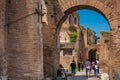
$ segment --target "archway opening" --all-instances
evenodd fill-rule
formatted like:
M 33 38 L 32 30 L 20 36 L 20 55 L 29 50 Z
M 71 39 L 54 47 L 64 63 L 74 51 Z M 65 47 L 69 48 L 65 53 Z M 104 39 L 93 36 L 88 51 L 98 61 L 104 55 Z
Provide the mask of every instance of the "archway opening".
M 93 49 L 88 52 L 90 62 L 95 62 L 97 58 L 97 54 L 96 51 L 98 51 Z
M 105 19 L 107 23 L 107 27 L 108 25 L 110 29 L 109 23 L 107 19 L 103 13 L 99 10 L 94 7 L 86 5 L 82 5 L 78 7 L 79 6 L 77 6 L 67 10 L 65 13 L 65 14 L 60 21 L 57 27 L 57 35 L 61 34 L 61 30 L 63 30 L 65 33 L 61 35 L 60 36 L 56 36 L 58 37 L 57 40 L 58 45 L 60 45 L 58 48 L 60 48 L 60 52 L 62 48 L 61 49 L 61 44 L 60 46 L 61 42 L 60 41 L 62 36 L 66 37 L 65 36 L 65 34 L 68 34 L 68 36 L 70 40 L 69 32 L 70 31 L 66 32 L 66 28 L 67 27 L 63 26 L 64 22 L 68 19 L 67 23 L 68 22 L 69 23 L 70 22 L 72 23 L 69 26 L 72 24 L 73 25 L 72 21 L 73 23 L 74 22 L 76 23 L 77 20 L 79 20 L 80 20 L 78 24 L 76 24 L 74 24 L 78 26 L 79 33 L 78 31 L 77 35 L 78 34 L 77 38 L 78 42 L 76 42 L 77 46 L 77 49 L 75 49 L 75 46 L 70 50 L 69 51 L 71 51 L 71 52 L 66 53 L 68 54 L 71 56 L 70 61 L 67 56 L 63 55 L 63 54 L 66 54 L 65 51 L 62 50 L 62 55 L 62 56 L 59 57 L 64 57 L 61 61 L 60 59 L 60 63 L 63 64 L 64 64 L 63 61 L 64 63 L 65 61 L 65 66 L 67 65 L 69 66 L 72 60 L 75 60 L 77 64 L 78 61 L 86 62 L 84 61 L 89 58 L 91 62 L 96 60 L 97 59 L 101 58 L 100 56 L 105 54 L 109 55 L 110 54 L 105 52 L 107 51 L 100 52 L 102 49 L 100 44 L 110 46 L 107 44 L 103 43 L 105 40 L 109 40 L 110 38 L 109 34 L 111 33 L 109 32 L 106 32 L 104 31 L 99 34 L 96 35 L 94 31 L 89 28 L 83 27 L 80 22 L 81 20 L 79 16 L 79 19 L 76 18 L 76 17 L 72 19 L 72 15 L 74 12 L 74 11 L 86 9 L 92 10 L 100 14 L 104 19 L 104 21 Z M 69 40 L 68 39 L 68 38 L 64 38 L 64 43 L 65 41 L 64 45 L 64 48 L 67 48 L 69 47 L 65 47 L 66 45 L 69 46 L 71 45 L 69 44 L 67 44 L 65 43 L 71 41 Z M 96 46 L 98 50 L 99 48 L 99 51 L 95 50 L 93 50 Z M 77 52 L 76 55 L 72 55 L 75 51 Z M 95 26 L 99 31 L 99 27 L 101 26 Z M 98 23 L 99 23 L 99 19 L 95 22 Z M 100 40 L 100 38 L 102 34 L 102 38 Z M 92 45 L 92 49 L 90 51 L 90 49 Z M 103 26 L 104 26 L 104 24 L 100 24 Z M 79 11 L 76 13 L 79 14 Z M 93 16 L 95 15 L 92 15 L 93 19 L 94 18 Z M 109 31 L 111 29 L 107 30 Z M 107 37 L 107 38 L 104 37 L 108 36 Z M 102 44 L 101 42 L 99 41 L 102 41 Z M 68 50 L 67 49 L 65 50 L 68 51 Z M 89 20 L 88 23 L 90 22 Z M 64 60 L 67 59 L 66 61 Z M 88 25 L 87 27 L 89 27 Z M 92 35 L 92 39 L 91 37 Z M 92 19 L 91 20 L 92 22 Z M 107 60 L 108 62 L 108 59 Z

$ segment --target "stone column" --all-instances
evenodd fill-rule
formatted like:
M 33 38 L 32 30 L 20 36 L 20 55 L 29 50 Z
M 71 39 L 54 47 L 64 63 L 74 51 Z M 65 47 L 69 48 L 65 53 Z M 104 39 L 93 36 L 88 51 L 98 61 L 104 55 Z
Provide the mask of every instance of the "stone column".
M 11 80 L 44 80 L 43 71 L 43 56 L 42 47 L 43 45 L 42 40 L 42 36 L 41 29 L 42 25 L 40 23 L 42 22 L 38 22 L 38 16 L 39 15 L 35 14 L 35 9 L 37 6 L 37 4 L 38 0 L 9 0 L 11 1 L 7 3 L 7 17 L 8 21 L 7 30 L 7 43 L 8 61 L 8 79 Z

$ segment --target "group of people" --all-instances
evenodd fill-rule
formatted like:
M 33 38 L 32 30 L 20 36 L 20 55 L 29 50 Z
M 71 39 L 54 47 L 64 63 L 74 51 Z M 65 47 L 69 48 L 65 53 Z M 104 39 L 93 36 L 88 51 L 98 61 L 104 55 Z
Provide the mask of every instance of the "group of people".
M 71 76 L 74 77 L 76 72 L 76 70 L 75 72 L 76 68 L 78 65 L 78 70 L 79 72 L 84 70 L 85 67 L 86 71 L 86 77 L 90 77 L 91 70 L 93 69 L 94 70 L 94 74 L 97 78 L 98 77 L 99 69 L 99 61 L 97 58 L 96 61 L 94 61 L 90 62 L 88 58 L 84 63 L 79 61 L 78 62 L 76 66 L 76 64 L 74 60 L 72 62 L 70 65 L 71 69 Z M 62 65 L 63 64 L 60 64 L 58 69 L 57 70 L 57 77 L 61 77 L 62 80 L 66 80 L 67 74 L 66 76 L 66 71 Z
M 70 63 L 72 77 L 76 76 L 75 75 L 76 71 L 75 72 L 76 64 L 74 60 L 73 60 L 71 64 Z M 78 61 L 77 65 L 78 63 L 78 70 L 79 72 L 84 70 L 84 63 L 79 61 Z

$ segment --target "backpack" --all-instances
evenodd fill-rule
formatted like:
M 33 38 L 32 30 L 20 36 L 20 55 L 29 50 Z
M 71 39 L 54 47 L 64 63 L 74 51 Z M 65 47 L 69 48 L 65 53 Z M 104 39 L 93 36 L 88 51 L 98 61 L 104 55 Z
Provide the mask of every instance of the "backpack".
M 64 78 L 65 78 L 65 73 L 62 69 L 61 73 L 61 77 Z
M 57 77 L 60 77 L 65 78 L 65 70 L 61 68 L 60 67 L 57 71 Z
M 61 77 L 61 69 L 57 69 L 57 77 Z

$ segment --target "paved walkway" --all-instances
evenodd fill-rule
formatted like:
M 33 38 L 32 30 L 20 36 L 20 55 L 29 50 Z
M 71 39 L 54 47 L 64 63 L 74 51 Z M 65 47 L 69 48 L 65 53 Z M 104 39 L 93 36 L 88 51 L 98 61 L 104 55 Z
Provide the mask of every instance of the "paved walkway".
M 88 79 L 86 76 L 85 71 L 83 72 L 77 72 L 74 78 L 73 78 L 69 76 L 67 79 L 68 80 L 97 80 L 99 79 L 93 76 L 93 71 L 90 77 Z

